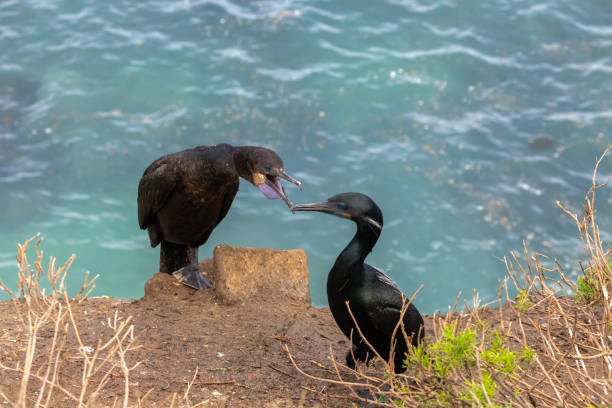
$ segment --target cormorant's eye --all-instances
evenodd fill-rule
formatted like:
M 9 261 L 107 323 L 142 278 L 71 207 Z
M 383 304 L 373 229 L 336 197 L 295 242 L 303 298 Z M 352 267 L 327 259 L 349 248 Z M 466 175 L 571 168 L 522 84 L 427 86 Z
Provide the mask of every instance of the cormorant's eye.
M 341 210 L 345 210 L 345 208 L 346 208 L 344 204 L 341 203 L 337 205 L 337 208 Z
M 268 171 L 270 171 L 270 166 L 265 166 L 265 170 Z

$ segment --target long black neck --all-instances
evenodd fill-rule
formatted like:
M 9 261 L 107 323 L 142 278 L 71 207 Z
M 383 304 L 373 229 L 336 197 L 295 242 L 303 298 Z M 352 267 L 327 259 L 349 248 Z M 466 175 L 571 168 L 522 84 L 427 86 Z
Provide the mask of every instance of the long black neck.
M 200 178 L 201 174 L 207 172 L 213 175 L 219 173 L 225 174 L 230 173 L 241 175 L 238 166 L 239 162 L 243 164 L 241 169 L 246 175 L 247 169 L 247 161 L 242 158 L 246 155 L 239 147 L 235 147 L 228 144 L 223 143 L 212 146 L 200 146 L 190 149 L 185 150 L 186 158 L 191 164 L 183 167 L 192 174 L 194 178 Z
M 250 163 L 250 159 L 249 155 L 251 147 L 249 146 L 231 146 L 232 149 L 233 163 L 237 173 L 241 177 L 250 180 L 252 173 L 252 169 Z
M 355 236 L 340 254 L 337 259 L 330 273 L 330 279 L 335 279 L 344 280 L 349 275 L 363 270 L 363 264 L 365 259 L 376 243 L 380 235 L 380 231 L 366 222 L 357 222 L 357 230 Z M 332 274 L 336 276 L 331 277 Z

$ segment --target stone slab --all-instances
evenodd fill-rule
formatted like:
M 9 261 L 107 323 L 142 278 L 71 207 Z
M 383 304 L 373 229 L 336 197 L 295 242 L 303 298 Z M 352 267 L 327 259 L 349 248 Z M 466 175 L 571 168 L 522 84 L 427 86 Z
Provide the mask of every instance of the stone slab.
M 218 297 L 226 304 L 247 302 L 250 298 L 270 299 L 279 298 L 310 304 L 309 276 L 306 252 L 300 249 L 292 250 L 282 250 L 263 248 L 250 248 L 219 245 L 214 251 L 212 274 L 213 286 Z

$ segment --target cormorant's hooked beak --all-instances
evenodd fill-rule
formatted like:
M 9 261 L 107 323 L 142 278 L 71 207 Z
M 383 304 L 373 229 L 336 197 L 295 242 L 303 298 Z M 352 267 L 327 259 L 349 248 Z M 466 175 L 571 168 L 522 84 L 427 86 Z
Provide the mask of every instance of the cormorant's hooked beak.
M 299 181 L 293 178 L 286 173 L 284 169 L 280 169 L 278 172 L 278 176 L 296 185 L 299 189 L 299 191 L 302 191 L 302 183 Z
M 335 215 L 342 216 L 339 212 L 337 212 L 338 209 L 336 204 L 326 201 L 322 202 L 307 204 L 301 204 L 293 206 L 292 205 L 291 212 L 300 211 L 313 211 L 322 212 Z M 345 218 L 350 218 L 350 214 L 346 214 Z
M 284 179 L 292 183 L 297 185 L 301 192 L 302 188 L 302 183 L 299 181 L 291 177 L 282 169 L 278 170 L 276 175 L 270 174 L 266 174 L 264 183 L 260 184 L 259 188 L 266 197 L 270 199 L 281 198 L 286 204 L 290 209 L 293 208 L 293 204 L 285 192 L 284 188 L 279 179 L 280 178 Z
M 290 208 L 292 212 L 299 211 L 314 211 L 326 213 L 338 216 L 344 218 L 354 220 L 353 216 L 347 212 L 344 211 L 339 208 L 337 203 L 326 201 L 316 203 L 296 205 Z M 382 225 L 373 219 L 367 216 L 363 218 L 367 223 L 376 228 L 380 231 L 382 230 Z

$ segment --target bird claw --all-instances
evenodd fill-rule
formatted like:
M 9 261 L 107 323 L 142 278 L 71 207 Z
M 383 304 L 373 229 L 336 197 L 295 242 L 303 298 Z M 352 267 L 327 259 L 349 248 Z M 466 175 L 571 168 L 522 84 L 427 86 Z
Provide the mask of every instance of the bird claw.
M 199 269 L 198 265 L 188 265 L 184 267 L 172 273 L 172 274 L 177 280 L 185 285 L 197 290 L 202 289 L 207 289 L 213 286 L 202 274 Z

